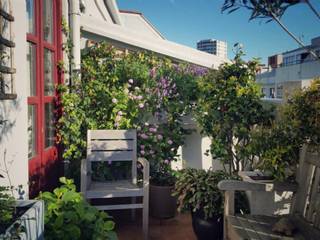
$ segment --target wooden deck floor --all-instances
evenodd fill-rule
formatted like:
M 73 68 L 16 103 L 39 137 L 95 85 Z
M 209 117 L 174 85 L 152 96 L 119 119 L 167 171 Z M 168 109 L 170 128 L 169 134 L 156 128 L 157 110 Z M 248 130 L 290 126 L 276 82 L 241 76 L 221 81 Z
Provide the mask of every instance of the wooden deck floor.
M 149 220 L 149 240 L 197 240 L 192 228 L 191 218 L 191 214 L 177 214 L 174 218 L 162 220 L 157 219 L 150 217 Z M 116 224 L 116 230 L 119 240 L 142 240 L 142 236 L 141 219 L 140 214 L 138 213 L 135 221 L 132 221 L 130 213 L 122 214 L 124 213 L 117 213 L 113 214 L 111 213 L 114 217 Z

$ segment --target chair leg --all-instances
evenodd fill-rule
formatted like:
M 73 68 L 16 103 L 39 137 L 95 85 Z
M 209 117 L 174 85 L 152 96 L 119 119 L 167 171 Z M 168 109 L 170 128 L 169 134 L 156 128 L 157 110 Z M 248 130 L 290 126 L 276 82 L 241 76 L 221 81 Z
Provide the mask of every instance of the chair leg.
M 142 218 L 143 222 L 143 234 L 144 240 L 148 240 L 149 220 L 148 222 L 149 218 L 149 203 L 148 194 L 146 197 L 146 194 L 143 198 L 143 220 Z
M 143 234 L 144 240 L 148 240 L 148 208 L 144 207 L 143 210 Z
M 131 220 L 134 221 L 136 217 L 136 209 L 131 209 Z M 134 204 L 136 203 L 136 197 L 132 197 L 131 199 L 131 203 Z

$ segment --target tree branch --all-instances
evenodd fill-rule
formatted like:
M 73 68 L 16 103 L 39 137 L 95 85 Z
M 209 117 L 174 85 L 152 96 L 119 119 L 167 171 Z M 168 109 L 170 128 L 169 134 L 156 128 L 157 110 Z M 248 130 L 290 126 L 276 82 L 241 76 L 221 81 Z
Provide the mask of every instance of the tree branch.
M 294 34 L 289 31 L 289 30 L 279 19 L 272 11 L 271 14 L 272 17 L 286 33 L 296 41 L 301 47 L 305 49 L 315 58 L 319 61 L 320 61 L 320 57 L 313 51 L 306 46 L 305 46 L 303 42 L 297 38 Z
M 310 8 L 315 15 L 320 19 L 320 14 L 313 6 L 310 2 L 309 0 L 305 0 L 306 3 Z

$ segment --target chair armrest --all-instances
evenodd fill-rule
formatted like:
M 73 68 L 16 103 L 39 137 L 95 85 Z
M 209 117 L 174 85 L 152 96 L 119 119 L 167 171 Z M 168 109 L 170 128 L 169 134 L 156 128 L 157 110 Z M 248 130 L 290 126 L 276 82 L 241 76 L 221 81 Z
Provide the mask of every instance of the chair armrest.
M 297 184 L 293 183 L 282 182 L 264 183 L 257 183 L 241 181 L 233 180 L 223 180 L 218 183 L 218 187 L 220 190 L 227 191 L 263 191 L 267 192 L 276 191 L 290 191 L 295 192 L 297 189 Z
M 143 183 L 144 185 L 148 185 L 149 183 L 149 173 L 150 169 L 149 162 L 144 158 L 138 158 L 138 160 L 137 161 L 142 165 L 143 169 Z

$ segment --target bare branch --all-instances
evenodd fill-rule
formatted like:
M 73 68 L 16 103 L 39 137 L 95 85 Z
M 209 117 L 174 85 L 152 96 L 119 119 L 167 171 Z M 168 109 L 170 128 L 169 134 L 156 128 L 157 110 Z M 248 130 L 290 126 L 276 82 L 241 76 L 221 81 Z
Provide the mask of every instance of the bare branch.
M 320 61 L 320 57 L 318 56 L 317 55 L 314 51 L 306 46 L 305 45 L 301 40 L 300 40 L 291 32 L 289 30 L 279 19 L 274 13 L 270 13 L 272 14 L 272 17 L 286 33 L 296 41 L 301 47 L 305 49 L 316 59 Z
M 313 6 L 310 2 L 309 0 L 305 0 L 306 3 L 310 8 L 315 15 L 320 19 L 320 14 Z

